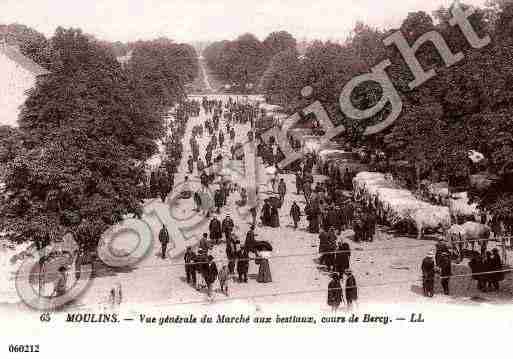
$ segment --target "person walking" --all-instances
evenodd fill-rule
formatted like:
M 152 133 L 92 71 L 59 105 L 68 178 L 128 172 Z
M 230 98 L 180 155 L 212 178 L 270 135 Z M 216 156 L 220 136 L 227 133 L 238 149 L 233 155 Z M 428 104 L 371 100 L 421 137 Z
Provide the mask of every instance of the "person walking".
M 301 214 L 300 208 L 296 202 L 297 201 L 294 201 L 291 207 L 290 211 L 290 215 L 293 221 L 294 225 L 294 229 L 296 229 L 298 228 L 298 224 L 300 220 Z
M 195 205 L 194 211 L 196 212 L 200 212 L 202 205 L 201 196 L 199 192 L 197 191 L 195 191 L 193 197 Z
M 222 208 L 223 206 L 224 200 L 222 190 L 220 189 L 216 189 L 214 195 L 214 201 L 216 209 L 216 213 L 220 213 L 221 206 Z
M 250 211 L 252 218 L 252 223 L 250 223 L 254 226 L 256 225 L 257 215 L 257 207 L 256 205 L 252 207 L 251 207 L 249 211 Z
M 202 159 L 200 158 L 198 158 L 197 165 L 197 169 L 198 173 L 202 173 L 204 171 L 205 167 L 205 165 Z
M 204 251 L 206 252 L 209 250 L 208 235 L 207 233 L 203 233 L 202 237 L 199 242 L 199 248 Z
M 312 194 L 312 187 L 311 189 L 312 182 L 311 182 L 308 180 L 303 180 L 303 191 L 305 199 L 308 205 L 310 198 Z
M 280 200 L 280 203 L 283 204 L 286 193 L 287 188 L 283 178 L 281 178 L 279 183 L 278 186 L 278 192 Z
M 350 266 L 350 256 L 351 256 L 349 244 L 346 242 L 341 242 L 338 246 L 336 255 L 335 256 L 335 269 L 334 269 L 339 275 L 341 279 L 345 272 Z
M 208 265 L 206 273 L 206 277 L 205 279 L 207 286 L 207 294 L 209 299 L 213 301 L 213 285 L 215 282 L 218 276 L 218 271 L 217 266 L 213 259 L 214 259 L 212 255 L 208 255 Z
M 249 251 L 253 251 L 256 241 L 255 236 L 256 238 L 256 235 L 254 231 L 256 226 L 252 225 L 250 226 L 250 230 L 247 232 L 244 247 Z
M 278 172 L 276 169 L 275 172 L 272 176 L 270 180 L 271 183 L 272 193 L 276 193 L 276 186 L 278 174 Z
M 348 309 L 350 309 L 351 310 L 353 306 L 353 302 L 357 301 L 358 297 L 358 292 L 356 280 L 351 270 L 348 269 L 346 272 L 346 277 L 347 275 L 345 286 L 345 292 Z
M 329 252 L 329 248 L 328 233 L 322 229 L 321 230 L 319 234 L 319 255 L 320 255 L 319 259 L 319 263 L 322 265 L 328 265 L 327 252 Z
M 300 194 L 303 188 L 303 181 L 301 171 L 297 171 L 295 177 L 295 183 L 296 187 L 297 195 L 301 195 Z
M 192 174 L 193 173 L 194 165 L 194 161 L 192 155 L 190 155 L 187 161 L 188 169 L 189 174 Z
M 235 239 L 233 238 L 231 233 L 227 235 L 226 240 L 226 250 L 225 250 L 228 261 L 228 266 L 229 274 L 234 274 L 235 268 L 235 264 L 237 256 L 237 245 Z
M 218 244 L 219 242 L 222 237 L 221 222 L 214 216 L 210 222 L 209 227 L 210 234 L 210 238 L 214 244 Z
M 195 262 L 195 268 L 196 270 L 200 275 L 198 279 L 197 288 L 198 292 L 202 288 L 207 288 L 207 284 L 206 280 L 208 268 L 208 251 L 204 249 L 200 248 L 196 257 Z M 198 282 L 201 281 L 201 283 Z
M 167 248 L 170 238 L 169 239 L 169 234 L 165 225 L 163 224 L 161 229 L 159 233 L 159 240 L 161 244 L 162 258 L 162 259 L 166 259 L 166 256 Z
M 278 208 L 276 204 L 272 202 L 270 210 L 271 212 L 271 221 L 270 226 L 274 228 L 278 228 L 280 227 L 279 214 Z
M 270 226 L 271 224 L 271 220 L 272 216 L 271 211 L 271 206 L 269 202 L 269 199 L 265 198 L 264 203 L 261 212 L 261 217 L 262 225 L 265 226 Z
M 259 270 L 257 278 L 257 282 L 262 283 L 267 283 L 272 282 L 272 278 L 269 260 L 271 253 L 272 252 L 266 251 L 262 251 L 257 254 L 258 258 L 257 260 L 259 265 Z
M 221 293 L 223 293 L 227 296 L 229 296 L 229 283 L 230 275 L 229 270 L 227 265 L 223 265 L 221 269 L 218 274 L 219 283 L 220 285 L 220 289 Z
M 219 147 L 222 148 L 224 143 L 224 134 L 222 130 L 220 130 L 219 133 L 218 138 L 219 136 Z
M 223 219 L 221 229 L 225 236 L 226 242 L 228 243 L 229 238 L 231 235 L 233 231 L 234 227 L 234 223 L 229 214 Z
M 166 198 L 170 191 L 170 182 L 166 172 L 167 171 L 161 170 L 158 175 L 159 191 L 162 202 L 164 203 Z
M 332 279 L 328 285 L 328 297 L 327 301 L 329 306 L 331 307 L 334 312 L 336 312 L 343 300 L 343 290 L 340 282 L 340 278 L 337 273 L 333 273 L 331 276 Z
M 196 259 L 196 255 L 195 253 L 190 246 L 188 246 L 184 255 L 185 268 L 186 276 L 187 283 L 193 285 L 195 289 L 197 285 L 196 278 L 196 268 L 195 263 Z
M 237 253 L 237 270 L 239 281 L 240 283 L 244 282 L 245 284 L 248 281 L 247 276 L 249 269 L 249 253 L 246 247 L 242 246 Z
M 335 253 L 337 249 L 337 237 L 335 233 L 334 227 L 330 227 L 328 231 L 327 238 L 328 244 L 327 242 L 328 248 L 327 246 L 326 260 L 327 270 L 330 271 L 335 270 Z

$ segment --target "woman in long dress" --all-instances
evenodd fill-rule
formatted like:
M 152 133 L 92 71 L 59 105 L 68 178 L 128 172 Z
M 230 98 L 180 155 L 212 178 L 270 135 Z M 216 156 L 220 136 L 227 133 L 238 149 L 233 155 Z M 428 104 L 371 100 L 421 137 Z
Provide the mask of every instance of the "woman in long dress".
M 271 270 L 270 269 L 269 259 L 271 255 L 271 252 L 267 251 L 262 251 L 257 254 L 259 255 L 258 256 L 257 261 L 259 265 L 259 270 L 257 278 L 257 282 L 262 283 L 267 283 L 272 282 Z
M 343 301 L 343 291 L 338 273 L 333 273 L 331 276 L 332 279 L 328 286 L 328 297 L 327 301 L 329 306 L 331 307 L 333 311 L 337 311 L 340 305 Z
M 279 212 L 277 207 L 273 204 L 271 206 L 271 224 L 270 222 L 271 227 L 276 228 L 280 227 L 279 218 Z

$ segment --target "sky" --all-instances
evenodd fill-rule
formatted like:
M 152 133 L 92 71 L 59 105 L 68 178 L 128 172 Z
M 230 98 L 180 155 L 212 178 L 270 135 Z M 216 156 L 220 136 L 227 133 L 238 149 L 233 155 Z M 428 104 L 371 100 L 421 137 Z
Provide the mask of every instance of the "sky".
M 210 41 L 226 39 L 231 40 L 244 33 L 249 32 L 262 39 L 273 31 L 286 30 L 299 39 L 303 38 L 328 40 L 345 39 L 357 21 L 380 28 L 397 27 L 409 12 L 422 10 L 430 13 L 441 6 L 448 6 L 453 0 L 310 0 L 222 0 L 81 0 L 0 0 L 0 24 L 19 23 L 32 27 L 48 36 L 52 35 L 57 26 L 81 28 L 84 32 L 92 34 L 103 40 L 124 42 L 151 39 L 163 36 L 179 42 Z M 464 0 L 466 4 L 482 5 L 486 0 Z

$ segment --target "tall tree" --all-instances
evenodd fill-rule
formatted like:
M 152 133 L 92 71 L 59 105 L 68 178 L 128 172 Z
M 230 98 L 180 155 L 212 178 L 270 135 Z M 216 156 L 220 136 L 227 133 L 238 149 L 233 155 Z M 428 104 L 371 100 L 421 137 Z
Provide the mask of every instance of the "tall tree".
M 277 54 L 281 52 L 290 50 L 297 51 L 297 43 L 295 38 L 291 34 L 286 31 L 278 31 L 270 33 L 264 40 L 263 44 L 268 58 L 271 59 Z
M 33 240 L 40 235 L 54 238 L 69 230 L 73 231 L 84 245 L 95 243 L 103 231 L 110 225 L 120 220 L 122 215 L 136 210 L 142 196 L 137 186 L 143 181 L 142 162 L 157 151 L 155 141 L 163 135 L 163 114 L 160 108 L 153 107 L 144 88 L 122 69 L 112 54 L 103 47 L 88 38 L 79 30 L 58 28 L 50 43 L 52 53 L 49 76 L 38 82 L 35 88 L 30 92 L 19 120 L 19 128 L 24 137 L 22 148 L 7 165 L 5 181 L 7 189 L 7 199 L 0 201 L 0 215 L 4 220 L 3 227 L 19 240 Z

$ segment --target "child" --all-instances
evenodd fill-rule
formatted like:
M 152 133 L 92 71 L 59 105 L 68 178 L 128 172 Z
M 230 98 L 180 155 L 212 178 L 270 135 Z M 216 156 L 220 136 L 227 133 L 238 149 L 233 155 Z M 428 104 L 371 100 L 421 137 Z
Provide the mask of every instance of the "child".
M 218 275 L 220 286 L 221 292 L 225 294 L 227 296 L 229 296 L 229 289 L 228 285 L 229 273 L 228 266 L 224 264 L 221 270 Z

